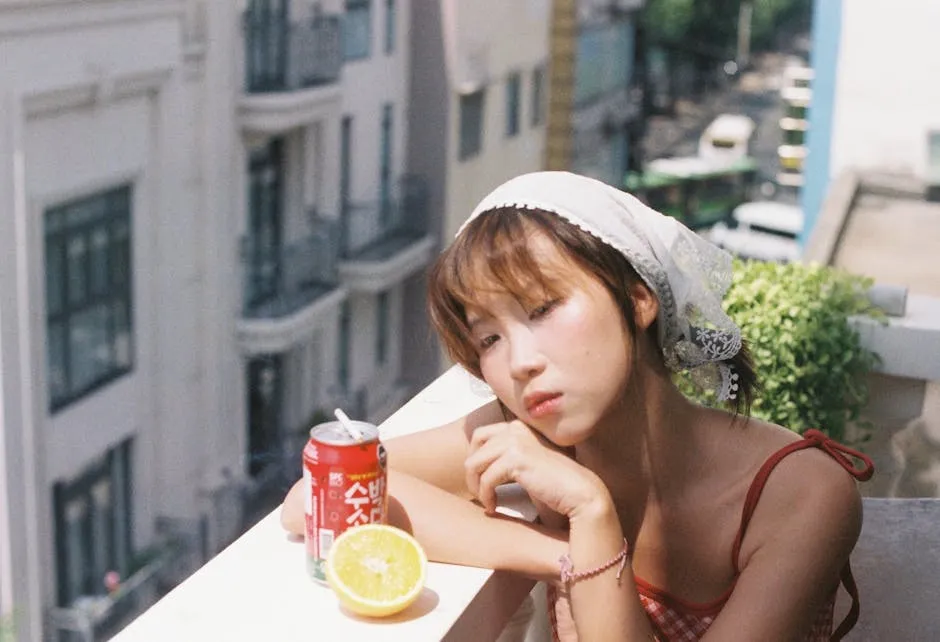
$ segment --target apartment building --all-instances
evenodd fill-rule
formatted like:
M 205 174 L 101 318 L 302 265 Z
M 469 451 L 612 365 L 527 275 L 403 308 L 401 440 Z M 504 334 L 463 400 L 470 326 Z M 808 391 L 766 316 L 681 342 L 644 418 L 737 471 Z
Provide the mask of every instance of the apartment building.
M 407 135 L 410 3 L 405 0 L 247 0 L 235 4 L 202 0 L 46 0 L 4 3 L 0 10 L 0 169 L 0 311 L 0 612 L 14 617 L 19 640 L 101 638 L 244 529 L 247 514 L 284 490 L 309 423 L 338 404 L 357 417 L 381 420 L 410 393 L 402 372 L 402 332 L 424 308 L 405 308 L 403 298 L 431 256 L 426 179 L 404 172 Z
M 549 169 L 566 169 L 590 176 L 619 187 L 628 169 L 639 169 L 642 161 L 639 151 L 643 128 L 643 44 L 638 15 L 645 5 L 644 0 L 560 0 L 553 3 L 551 42 L 551 87 L 546 164 Z
M 416 0 L 412 3 L 410 99 L 411 103 L 406 167 L 427 179 L 430 210 L 436 212 L 433 231 L 445 246 L 479 200 L 502 182 L 518 174 L 543 169 L 543 164 L 549 85 L 549 55 L 548 42 L 551 7 L 549 0 L 529 0 L 523 2 L 436 0 Z M 424 318 L 408 329 L 403 339 L 409 362 L 407 367 L 417 372 L 440 371 L 437 341 Z M 406 309 L 425 308 L 424 282 L 417 281 L 406 293 Z
M 808 238 L 818 218 L 831 183 L 847 169 L 905 174 L 935 185 L 940 184 L 940 89 L 934 80 L 940 67 L 940 52 L 929 45 L 934 35 L 932 27 L 940 21 L 940 4 L 929 0 L 913 0 L 888 7 L 874 0 L 817 0 L 814 6 L 811 65 L 814 74 L 808 133 L 802 202 L 807 221 L 804 236 Z

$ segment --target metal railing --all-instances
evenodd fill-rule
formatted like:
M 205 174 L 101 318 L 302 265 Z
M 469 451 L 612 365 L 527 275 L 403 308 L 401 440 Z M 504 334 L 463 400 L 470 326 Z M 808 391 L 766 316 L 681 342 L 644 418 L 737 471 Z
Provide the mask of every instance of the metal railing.
M 245 294 L 244 303 L 244 313 L 247 318 L 263 318 L 282 317 L 297 311 L 335 288 L 338 283 L 337 265 L 338 261 L 339 228 L 338 222 L 313 215 L 311 219 L 311 233 L 303 239 L 271 249 L 257 247 L 250 237 L 243 238 L 241 244 Z
M 376 258 L 386 258 L 383 254 L 396 251 L 408 242 L 426 235 L 429 229 L 427 186 L 423 179 L 415 176 L 405 176 L 398 181 L 397 192 L 386 199 L 370 203 L 346 202 L 341 219 L 341 259 L 358 259 L 370 252 L 376 252 Z
M 181 538 L 169 536 L 152 549 L 147 561 L 122 582 L 110 594 L 82 596 L 75 600 L 71 606 L 50 609 L 48 617 L 52 638 L 55 642 L 91 642 L 108 639 L 116 632 L 153 604 L 180 580 L 172 576 L 177 567 L 189 553 L 189 543 Z
M 337 82 L 339 78 L 343 62 L 340 17 L 320 15 L 304 20 L 288 20 L 272 12 L 265 12 L 249 8 L 244 14 L 246 87 L 248 92 L 257 93 L 297 90 Z

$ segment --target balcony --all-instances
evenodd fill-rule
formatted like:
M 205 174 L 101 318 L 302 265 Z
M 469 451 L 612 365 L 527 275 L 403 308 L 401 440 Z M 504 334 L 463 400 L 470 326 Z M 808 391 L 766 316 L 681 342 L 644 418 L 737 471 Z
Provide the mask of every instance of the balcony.
M 388 288 L 427 264 L 434 244 L 429 232 L 428 197 L 426 185 L 421 178 L 409 176 L 401 179 L 398 186 L 398 193 L 390 198 L 367 204 L 351 202 L 346 204 L 342 218 L 341 237 L 341 253 L 339 270 L 341 281 L 353 291 L 376 293 Z
M 416 603 L 403 613 L 383 620 L 354 617 L 339 608 L 331 590 L 310 580 L 303 561 L 303 542 L 285 536 L 276 509 L 114 638 L 114 642 L 149 642 L 159 640 L 276 640 L 288 642 L 312 639 L 310 623 L 315 621 L 316 639 L 385 641 L 444 640 L 451 642 L 490 640 L 513 642 L 550 639 L 543 625 L 541 635 L 525 636 L 534 607 L 529 597 L 535 582 L 512 574 L 454 564 L 428 563 L 427 587 Z M 493 398 L 491 393 L 459 368 L 452 369 L 412 399 L 379 427 L 383 439 L 431 428 L 463 415 Z M 531 520 L 536 516 L 525 496 L 515 484 L 499 488 L 500 511 L 503 515 Z M 536 588 L 535 610 L 540 612 L 540 621 L 547 623 L 544 592 Z M 238 578 L 239 590 L 232 590 L 233 578 Z
M 137 568 L 125 579 L 120 579 L 111 592 L 106 594 L 81 596 L 66 608 L 52 608 L 48 613 L 49 628 L 55 633 L 53 639 L 77 640 L 92 642 L 109 638 L 149 608 L 202 562 L 197 559 L 196 542 L 180 533 L 165 533 L 156 545 L 139 553 L 133 565 Z
M 286 3 L 279 5 L 281 11 L 257 9 L 268 5 L 253 5 L 244 15 L 245 53 L 245 93 L 239 101 L 242 129 L 263 134 L 276 134 L 329 116 L 339 109 L 340 88 L 338 83 L 342 69 L 341 20 L 339 16 L 316 15 L 304 20 L 287 20 Z
M 259 247 L 247 238 L 242 241 L 242 263 L 244 279 L 244 310 L 238 325 L 239 345 L 246 356 L 283 352 L 312 332 L 326 315 L 335 310 L 345 297 L 345 290 L 339 286 L 337 268 L 338 227 L 335 222 L 314 216 L 311 235 L 271 251 Z

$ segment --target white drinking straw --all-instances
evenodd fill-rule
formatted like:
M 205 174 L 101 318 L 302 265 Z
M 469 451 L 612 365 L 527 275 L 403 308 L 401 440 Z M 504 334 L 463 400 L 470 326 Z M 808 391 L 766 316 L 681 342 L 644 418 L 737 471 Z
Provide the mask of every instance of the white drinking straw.
M 351 419 L 347 416 L 345 412 L 339 408 L 335 408 L 334 414 L 352 438 L 357 441 L 362 441 L 363 437 L 361 431 L 355 427 Z

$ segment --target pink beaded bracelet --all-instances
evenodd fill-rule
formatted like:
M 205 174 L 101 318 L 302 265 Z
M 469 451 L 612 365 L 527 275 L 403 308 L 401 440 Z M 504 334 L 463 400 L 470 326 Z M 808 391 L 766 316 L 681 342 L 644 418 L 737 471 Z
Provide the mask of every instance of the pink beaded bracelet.
M 559 558 L 560 567 L 560 575 L 562 583 L 566 585 L 585 578 L 592 577 L 614 566 L 619 562 L 619 567 L 616 576 L 618 586 L 621 582 L 621 578 L 627 562 L 629 554 L 629 545 L 624 537 L 622 550 L 614 557 L 600 566 L 590 570 L 575 572 L 573 566 L 570 556 L 567 552 Z

